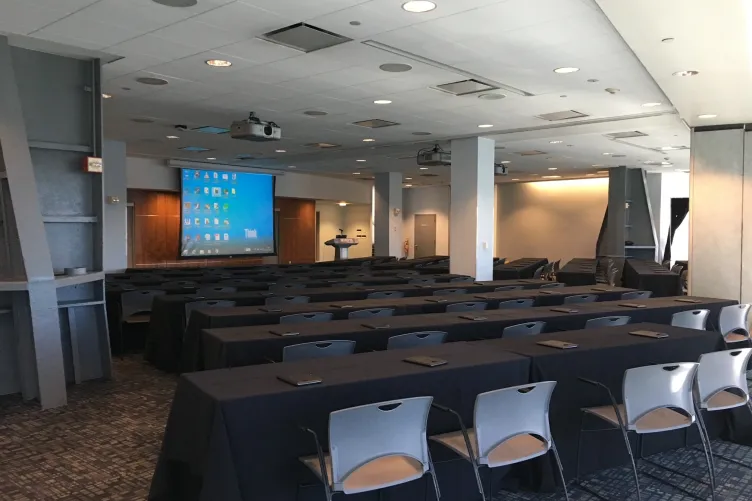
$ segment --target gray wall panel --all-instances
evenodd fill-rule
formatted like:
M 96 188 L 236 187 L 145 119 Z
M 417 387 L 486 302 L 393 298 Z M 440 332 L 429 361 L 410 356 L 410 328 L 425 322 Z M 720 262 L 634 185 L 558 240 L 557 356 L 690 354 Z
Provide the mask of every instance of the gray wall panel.
M 86 155 L 80 153 L 37 149 L 32 148 L 31 153 L 40 201 L 41 211 L 44 216 L 57 216 L 64 215 L 89 216 L 93 214 L 92 201 L 92 183 L 101 182 L 101 174 L 87 174 L 83 172 L 83 162 Z

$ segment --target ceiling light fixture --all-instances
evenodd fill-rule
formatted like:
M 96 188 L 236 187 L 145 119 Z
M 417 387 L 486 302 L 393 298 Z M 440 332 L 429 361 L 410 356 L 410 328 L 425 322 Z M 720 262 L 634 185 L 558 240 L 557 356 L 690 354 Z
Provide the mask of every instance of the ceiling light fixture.
M 390 100 L 380 99 L 382 100 L 376 100 L 375 99 L 374 104 L 381 105 L 390 104 L 393 102 Z
M 555 171 L 559 169 L 555 167 L 554 167 L 548 168 L 549 171 Z
M 375 139 L 369 138 L 365 138 L 367 139 L 363 139 L 363 142 L 375 142 Z
M 608 152 L 604 152 L 603 155 L 606 156 L 612 155 L 612 153 Z
M 160 86 L 167 85 L 169 82 L 166 80 L 161 78 L 151 77 L 141 77 L 136 79 L 137 82 L 146 85 Z
M 407 72 L 412 70 L 412 66 L 408 64 L 400 63 L 386 63 L 379 66 L 382 71 L 396 73 Z
M 672 166 L 673 164 L 672 162 L 664 161 L 660 163 L 662 164 L 660 165 L 665 166 Z
M 694 76 L 698 74 L 699 74 L 699 72 L 694 70 L 685 70 L 681 71 L 678 71 L 672 74 L 675 76 L 685 77 L 688 76 Z
M 286 150 L 282 149 L 278 149 L 274 151 L 277 153 L 286 153 Z
M 494 126 L 491 124 L 482 124 L 477 126 L 479 127 L 477 128 L 490 128 Z
M 553 140 L 555 141 L 550 141 L 550 144 L 560 144 L 564 142 L 560 140 Z
M 357 159 L 356 162 L 366 162 L 366 160 L 364 159 Z
M 697 118 L 702 119 L 708 119 L 715 118 L 718 116 L 715 114 L 701 114 L 697 116 Z
M 518 181 L 521 179 L 517 178 L 514 178 L 510 180 L 514 181 Z
M 542 176 L 543 179 L 558 179 L 562 177 L 563 176 L 555 175 L 550 175 L 548 176 Z
M 660 147 L 660 150 L 665 151 L 671 151 L 677 149 L 678 149 L 678 147 L 672 146 L 662 146 L 664 147 Z
M 428 12 L 433 10 L 437 7 L 435 3 L 431 1 L 427 0 L 411 0 L 402 4 L 402 9 L 408 12 L 415 13 L 423 13 Z
M 413 186 L 412 184 L 405 184 L 404 186 L 405 188 L 409 188 Z
M 211 59 L 205 61 L 206 64 L 213 67 L 228 67 L 232 66 L 232 62 L 225 60 L 215 59 Z
M 579 68 L 573 67 L 562 67 L 552 70 L 556 73 L 560 74 L 564 74 L 573 73 L 579 71 Z
M 428 167 L 420 167 L 419 170 L 428 170 Z
M 294 169 L 297 167 L 293 165 L 291 165 L 287 167 L 290 169 Z
M 104 99 L 108 99 L 112 98 L 112 94 L 102 93 L 102 98 Z
M 207 157 L 206 159 L 211 161 L 216 160 L 216 157 Z
M 597 171 L 598 174 L 606 174 L 609 172 L 607 171 Z
M 182 7 L 180 8 L 195 6 L 198 2 L 198 0 L 153 0 L 154 2 L 165 6 L 172 7 Z
M 170 140 L 179 139 L 179 136 L 169 135 L 165 137 L 168 139 L 172 139 Z
M 344 207 L 348 205 L 347 202 L 338 202 L 338 204 L 340 207 Z
M 490 93 L 486 93 L 478 95 L 478 99 L 487 100 L 500 100 L 505 98 L 506 97 L 504 94 Z
M 655 107 L 660 106 L 663 104 L 660 102 L 648 102 L 643 104 L 642 103 L 642 107 Z
M 351 174 L 355 175 L 359 175 L 362 173 L 358 172 L 354 172 Z
M 507 164 L 511 163 L 511 161 L 505 160 L 503 161 L 499 162 L 502 164 Z
M 411 177 L 407 177 L 404 179 L 408 180 L 412 180 L 412 178 Z

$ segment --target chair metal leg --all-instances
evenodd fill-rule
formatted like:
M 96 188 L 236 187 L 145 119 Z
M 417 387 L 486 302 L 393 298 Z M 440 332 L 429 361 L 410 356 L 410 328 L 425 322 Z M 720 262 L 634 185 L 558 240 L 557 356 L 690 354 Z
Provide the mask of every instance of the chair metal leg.
M 575 479 L 579 484 L 580 478 L 580 463 L 582 444 L 582 438 L 585 413 L 581 411 L 580 428 L 579 426 L 578 435 L 577 455 L 576 466 Z
M 716 478 L 715 474 L 716 470 L 710 437 L 709 436 L 702 412 L 698 405 L 696 407 L 697 423 L 700 430 L 701 435 L 704 435 L 705 440 L 707 444 L 707 449 L 708 449 L 712 472 L 712 479 L 715 483 Z
M 620 425 L 619 427 L 622 433 L 628 453 L 629 454 L 633 472 L 634 480 L 637 491 L 637 497 L 638 501 L 642 500 L 637 469 L 636 464 L 629 439 L 627 431 L 624 427 Z
M 471 458 L 471 460 L 474 470 L 479 491 L 482 497 L 483 501 L 487 501 L 487 500 L 482 480 L 479 467 L 474 458 Z
M 563 490 L 564 490 L 566 500 L 569 501 L 569 496 L 563 472 L 563 467 L 559 456 L 558 451 L 552 438 L 551 445 L 551 449 L 554 455 L 557 465 Z
M 434 486 L 437 501 L 441 500 L 440 490 L 436 474 L 435 469 L 434 463 L 433 463 L 431 455 L 429 450 L 428 454 L 429 464 L 429 472 L 432 478 Z
M 715 481 L 714 468 L 712 462 L 711 456 L 712 452 L 710 448 L 710 444 L 706 441 L 706 437 L 701 429 L 700 433 L 707 464 L 710 482 L 711 494 L 711 499 L 715 501 Z M 698 426 L 699 429 L 699 423 Z

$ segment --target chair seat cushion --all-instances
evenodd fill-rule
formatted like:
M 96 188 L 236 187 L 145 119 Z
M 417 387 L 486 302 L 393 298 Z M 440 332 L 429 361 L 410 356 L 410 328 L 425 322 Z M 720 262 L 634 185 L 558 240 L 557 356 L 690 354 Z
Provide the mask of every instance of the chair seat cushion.
M 413 458 L 399 455 L 382 457 L 368 462 L 350 473 L 340 485 L 333 485 L 332 461 L 330 454 L 325 454 L 325 460 L 328 480 L 333 491 L 349 494 L 370 491 L 400 484 L 422 477 L 424 472 L 421 462 Z M 299 458 L 317 477 L 323 481 L 318 455 Z
M 743 406 L 748 402 L 746 396 L 737 394 L 727 390 L 723 390 L 716 393 L 710 397 L 707 401 L 703 403 L 702 407 L 711 411 L 715 411 Z
M 479 463 L 494 467 L 502 466 L 521 462 L 544 454 L 549 450 L 546 442 L 531 434 L 521 434 L 512 437 L 497 445 L 488 455 L 487 459 L 481 459 Z M 457 431 L 431 437 L 431 439 L 451 449 L 465 459 L 471 461 L 468 453 L 465 440 L 461 431 Z M 473 456 L 477 458 L 477 441 L 475 429 L 468 429 L 469 442 L 473 448 Z
M 652 411 L 644 415 L 632 425 L 628 424 L 624 405 L 619 403 L 618 408 L 622 421 L 627 427 L 627 429 L 635 431 L 638 433 L 654 433 L 684 428 L 690 426 L 695 421 L 690 417 L 685 415 L 672 409 L 666 408 L 660 408 Z M 585 408 L 583 411 L 606 421 L 617 427 L 619 426 L 619 421 L 613 406 L 601 406 L 603 407 Z
M 744 334 L 735 332 L 731 332 L 725 336 L 726 343 L 749 342 L 750 338 Z
M 135 314 L 128 317 L 124 319 L 124 323 L 131 324 L 146 323 L 150 323 L 150 313 L 138 313 L 140 314 Z

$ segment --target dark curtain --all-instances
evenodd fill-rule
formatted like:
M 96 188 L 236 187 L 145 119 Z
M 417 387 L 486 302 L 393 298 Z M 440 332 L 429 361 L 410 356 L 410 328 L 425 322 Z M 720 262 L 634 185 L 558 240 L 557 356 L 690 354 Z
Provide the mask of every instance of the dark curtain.
M 671 247 L 675 233 L 686 217 L 689 210 L 689 198 L 671 198 L 671 216 L 669 233 L 664 254 L 663 261 L 671 261 Z

